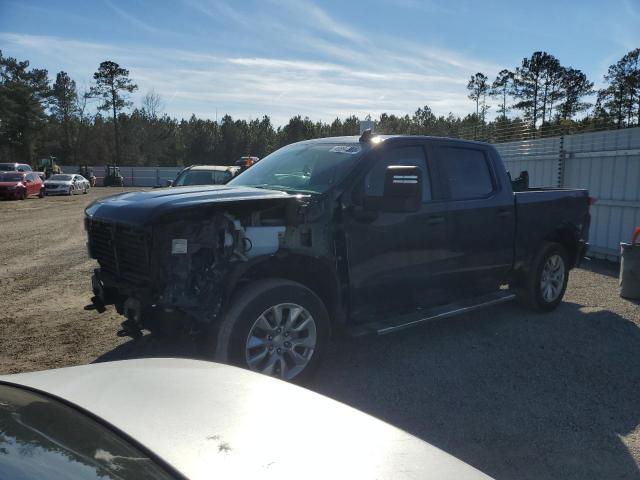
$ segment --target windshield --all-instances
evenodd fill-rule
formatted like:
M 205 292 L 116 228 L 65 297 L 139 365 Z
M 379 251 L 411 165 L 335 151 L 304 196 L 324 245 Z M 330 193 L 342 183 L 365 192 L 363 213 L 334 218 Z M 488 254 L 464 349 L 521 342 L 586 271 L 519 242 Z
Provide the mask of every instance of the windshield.
M 23 181 L 24 175 L 20 174 L 12 173 L 3 173 L 5 174 L 0 174 L 0 181 L 7 182 L 16 182 Z
M 72 176 L 70 175 L 54 175 L 50 177 L 49 180 L 60 181 L 68 181 L 72 179 Z
M 227 183 L 232 176 L 231 172 L 224 170 L 188 170 L 181 173 L 177 178 L 174 184 L 176 186 L 210 185 L 222 184 Z
M 116 433 L 71 407 L 39 394 L 6 385 L 0 385 L 0 479 L 38 480 L 45 478 L 57 478 L 90 480 L 167 479 L 172 478 L 149 457 Z
M 311 143 L 309 144 L 294 144 L 280 149 L 264 158 L 230 182 L 229 185 L 242 186 L 248 186 L 296 191 L 308 193 L 324 193 L 341 180 L 350 170 L 362 153 L 362 147 L 358 144 L 337 144 Z

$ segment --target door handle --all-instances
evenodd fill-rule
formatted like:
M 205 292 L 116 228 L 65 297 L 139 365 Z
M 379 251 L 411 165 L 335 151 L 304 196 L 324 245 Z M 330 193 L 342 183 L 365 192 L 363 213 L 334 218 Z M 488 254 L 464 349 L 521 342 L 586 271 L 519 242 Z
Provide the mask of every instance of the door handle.
M 436 225 L 444 223 L 444 216 L 438 215 L 433 215 L 429 217 L 428 216 L 427 224 L 430 225 Z
M 511 211 L 506 209 L 500 209 L 497 214 L 498 217 L 507 217 L 511 215 Z

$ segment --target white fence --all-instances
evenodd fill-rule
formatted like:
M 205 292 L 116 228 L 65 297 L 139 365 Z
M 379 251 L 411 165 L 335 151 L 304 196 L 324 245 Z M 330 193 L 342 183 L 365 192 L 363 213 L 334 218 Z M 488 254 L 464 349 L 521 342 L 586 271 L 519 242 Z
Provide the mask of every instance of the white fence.
M 160 185 L 164 186 L 167 180 L 174 180 L 183 167 L 138 167 L 120 166 L 120 172 L 124 179 L 125 186 L 130 186 L 151 187 Z M 93 166 L 94 174 L 97 178 L 97 185 L 102 186 L 106 168 L 103 166 Z M 66 173 L 78 173 L 80 166 L 65 165 L 60 167 Z
M 544 187 L 586 188 L 597 201 L 591 208 L 592 218 L 590 234 L 591 254 L 598 257 L 616 260 L 620 257 L 619 242 L 629 240 L 634 228 L 640 225 L 640 128 L 625 129 L 569 135 L 565 136 L 500 144 L 496 145 L 512 175 L 516 176 L 523 170 L 529 170 L 531 187 Z

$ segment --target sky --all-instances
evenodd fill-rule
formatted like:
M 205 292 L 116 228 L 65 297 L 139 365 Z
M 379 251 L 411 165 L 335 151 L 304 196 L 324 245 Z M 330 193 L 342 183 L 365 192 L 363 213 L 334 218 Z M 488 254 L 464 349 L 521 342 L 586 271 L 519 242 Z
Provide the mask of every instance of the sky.
M 62 69 L 72 76 L 81 91 L 91 85 L 92 75 L 103 60 L 113 60 L 128 70 L 139 89 L 131 99 L 139 106 L 143 94 L 153 90 L 163 98 L 163 112 L 182 119 L 194 115 L 214 119 L 227 113 L 236 118 L 253 119 L 268 114 L 275 125 L 283 125 L 294 114 L 325 121 L 351 115 L 376 117 L 382 112 L 405 115 L 426 104 L 438 115 L 471 113 L 476 106 L 467 97 L 466 84 L 470 76 L 480 70 L 492 80 L 502 68 L 515 68 L 523 58 L 540 49 L 556 55 L 563 65 L 581 69 L 598 87 L 609 65 L 640 44 L 640 0 L 503 1 L 413 0 L 263 0 L 259 1 L 187 0 L 119 0 L 61 1 L 0 0 L 0 49 L 4 55 L 30 61 L 32 67 L 47 68 L 52 79 Z

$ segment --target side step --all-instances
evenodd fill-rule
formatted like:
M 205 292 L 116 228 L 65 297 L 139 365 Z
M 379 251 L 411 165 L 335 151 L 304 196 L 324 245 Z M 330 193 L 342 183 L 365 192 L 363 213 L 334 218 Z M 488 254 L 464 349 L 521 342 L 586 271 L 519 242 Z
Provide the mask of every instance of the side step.
M 348 334 L 352 337 L 358 337 L 371 334 L 381 335 L 394 332 L 434 320 L 455 316 L 494 305 L 514 300 L 516 296 L 511 290 L 500 290 L 500 291 L 450 304 L 423 310 L 384 321 L 373 322 L 356 326 L 348 330 Z

